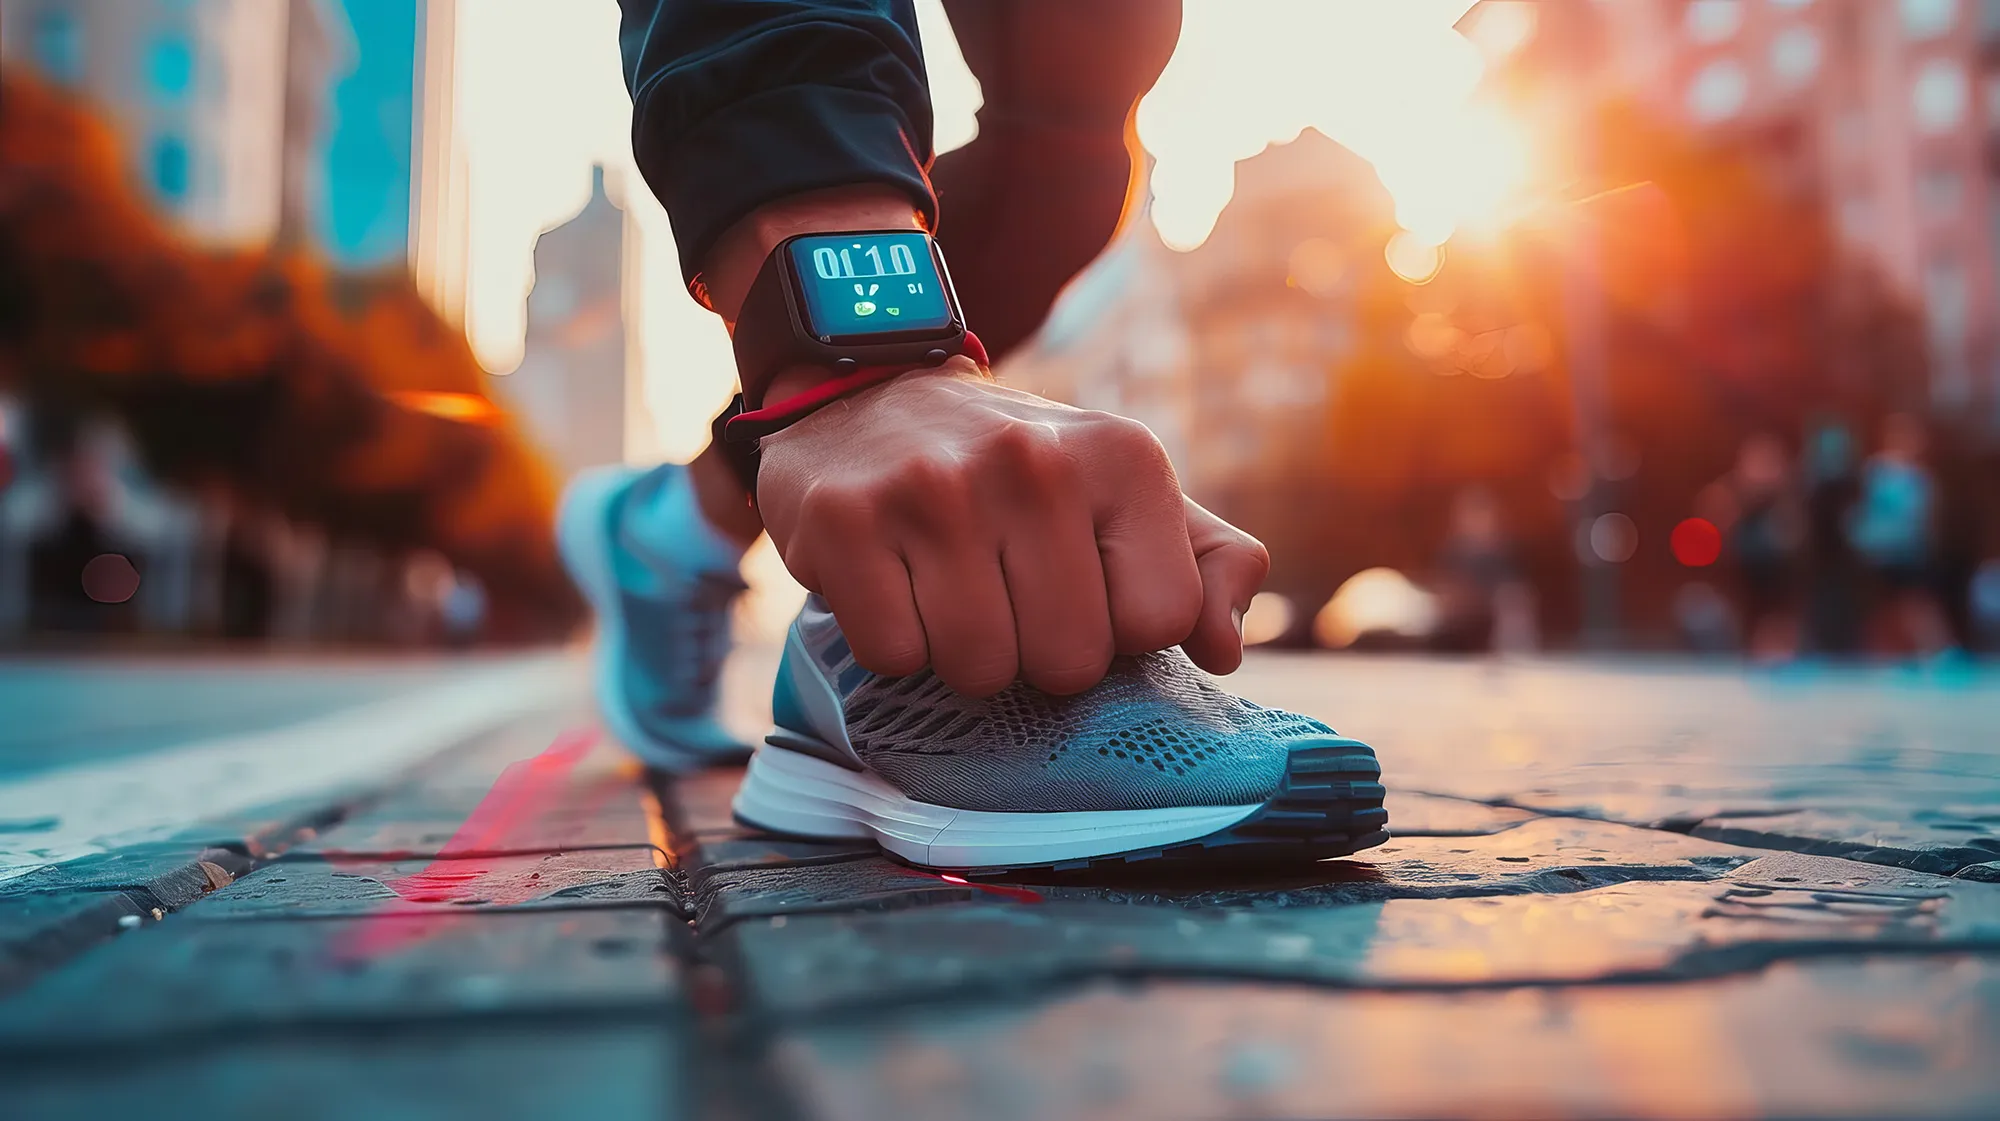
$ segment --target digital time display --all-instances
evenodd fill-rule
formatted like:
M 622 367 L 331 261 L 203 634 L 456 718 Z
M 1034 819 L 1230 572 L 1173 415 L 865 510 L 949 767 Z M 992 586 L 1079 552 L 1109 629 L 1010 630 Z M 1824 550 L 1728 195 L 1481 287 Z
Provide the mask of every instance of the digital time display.
M 805 300 L 809 331 L 817 337 L 831 338 L 945 330 L 953 325 L 953 315 L 926 236 L 916 231 L 803 237 L 790 242 L 793 267 Z

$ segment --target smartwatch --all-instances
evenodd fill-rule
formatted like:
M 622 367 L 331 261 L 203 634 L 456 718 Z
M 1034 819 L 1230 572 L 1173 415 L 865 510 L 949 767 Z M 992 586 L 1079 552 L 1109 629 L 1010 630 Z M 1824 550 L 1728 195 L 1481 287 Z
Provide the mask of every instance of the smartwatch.
M 941 364 L 955 355 L 969 355 L 983 368 L 988 360 L 976 337 L 968 332 L 939 247 L 929 234 L 909 229 L 800 234 L 778 244 L 753 282 L 736 323 L 732 342 L 742 390 L 740 409 L 724 426 L 729 442 L 749 442 L 780 429 L 839 397 L 913 369 Z M 785 403 L 765 400 L 767 387 L 784 370 L 801 365 L 826 368 L 834 377 Z

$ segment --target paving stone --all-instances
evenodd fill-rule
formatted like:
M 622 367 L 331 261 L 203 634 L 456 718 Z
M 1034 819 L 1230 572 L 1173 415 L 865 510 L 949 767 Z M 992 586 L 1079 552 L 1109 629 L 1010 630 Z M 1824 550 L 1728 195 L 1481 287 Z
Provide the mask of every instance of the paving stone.
M 1167 904 L 1187 908 L 1262 906 L 1303 907 L 1417 897 L 1563 892 L 1639 879 L 1712 880 L 1760 854 L 1684 836 L 1585 819 L 1535 819 L 1495 836 L 1398 838 L 1379 848 L 1279 875 L 1238 870 L 1195 873 L 1177 867 L 1151 871 L 1141 864 L 1107 872 L 1027 873 L 973 883 L 912 869 L 877 856 L 834 862 L 734 866 L 718 870 L 691 867 L 687 875 L 698 927 L 707 934 L 736 919 L 854 909 L 880 909 L 999 896 L 1021 889 L 1050 898 L 1122 903 Z
M 1842 812 L 1811 808 L 1766 815 L 1739 813 L 1704 818 L 1688 830 L 1694 835 L 1727 843 L 1837 856 L 1947 875 L 2000 856 L 2000 831 L 1994 828 L 2000 813 L 1970 815 L 1984 820 L 1964 821 L 1950 814 L 1922 813 L 1907 822 L 1880 820 L 1865 812 Z M 1963 843 L 1953 843 L 1943 835 L 1963 834 Z
M 1583 887 L 1635 879 L 1702 879 L 1714 877 L 1758 856 L 1756 852 L 1670 833 L 1575 818 L 1537 818 L 1491 836 L 1392 838 L 1387 844 L 1355 854 L 1348 862 L 1377 869 L 1385 883 L 1401 887 L 1503 884 L 1531 876 L 1534 890 L 1563 890 L 1560 879 Z
M 548 792 L 518 813 L 500 815 L 500 821 L 473 820 L 481 802 L 477 796 L 414 790 L 402 791 L 353 814 L 293 850 L 301 854 L 421 856 L 469 852 L 525 854 L 571 849 L 655 844 L 661 832 L 646 808 L 651 796 L 643 772 L 636 768 L 584 777 Z
M 1549 811 L 1708 831 L 1739 844 L 1833 853 L 1945 874 L 2000 854 L 2000 758 L 1991 745 L 1992 714 L 2000 703 L 2000 674 L 1988 669 L 1928 678 L 1895 671 L 1805 669 L 1765 674 L 1628 659 L 1495 663 L 1263 657 L 1231 681 L 1254 700 L 1307 712 L 1375 745 L 1390 789 L 1417 789 Z
M 739 919 L 816 912 L 899 908 L 934 903 L 964 902 L 977 898 L 983 890 L 960 879 L 952 881 L 875 856 L 862 858 L 815 864 L 742 865 L 719 870 L 694 869 L 688 874 L 697 930 L 707 935 Z
M 165 923 L 131 932 L 0 1002 L 0 1059 L 159 1040 L 248 1038 L 301 1025 L 361 1025 L 500 1016 L 669 1013 L 680 1000 L 673 941 L 685 937 L 680 920 L 658 909 L 406 914 L 339 920 Z
M 96 891 L 120 891 L 128 893 L 145 909 L 175 910 L 230 882 L 249 868 L 250 858 L 237 849 L 194 847 L 177 843 L 158 843 L 132 846 L 55 865 L 0 883 L 0 898 Z
M 9 1121 L 75 1121 L 80 1118 L 146 1118 L 150 1121 L 263 1121 L 272 1117 L 298 1121 L 435 1121 L 439 1118 L 477 1118 L 481 1121 L 545 1121 L 549 1118 L 589 1118 L 593 1121 L 673 1121 L 688 1115 L 690 1070 L 688 1033 L 678 1025 L 615 1021 L 608 1023 L 498 1024 L 442 1033 L 425 1024 L 412 1031 L 374 1030 L 299 1038 L 248 1038 L 223 1045 L 17 1064 L 0 1064 Z
M 1497 807 L 1469 800 L 1391 789 L 1383 802 L 1388 811 L 1392 834 L 1397 837 L 1482 836 L 1506 831 L 1536 817 L 1532 812 L 1512 807 Z
M 617 903 L 679 908 L 674 882 L 662 869 L 663 857 L 658 849 L 635 847 L 524 855 L 438 859 L 332 861 L 320 858 L 283 859 L 253 872 L 183 913 L 182 919 L 206 921 L 271 916 L 349 916 L 367 913 L 430 913 L 471 909 L 584 907 Z
M 743 778 L 744 767 L 709 769 L 673 780 L 667 789 L 667 815 L 676 837 L 698 838 L 719 833 L 734 833 L 742 831 L 733 819 L 730 803 Z
M 150 916 L 149 909 L 123 891 L 23 895 L 0 899 L 0 995 L 18 988 L 48 968 Z
M 880 851 L 872 842 L 854 840 L 821 842 L 778 837 L 737 824 L 731 813 L 730 802 L 742 778 L 742 767 L 708 770 L 671 781 L 664 787 L 663 802 L 676 863 L 696 876 L 736 868 L 792 864 L 834 863 L 875 855 Z
M 1642 1116 L 1989 1118 L 2000 1112 L 2000 965 L 1993 957 L 1785 963 L 1757 973 L 1682 984 L 1511 989 L 1428 993 L 1331 992 L 1270 985 L 1162 982 L 1096 986 L 1047 1002 L 975 1007 L 941 1004 L 782 1031 L 772 1047 L 772 1062 L 806 1115 L 824 1121 L 1007 1121 L 1046 1117 L 1295 1118 Z
M 792 915 L 740 922 L 721 937 L 735 955 L 747 1008 L 778 1018 L 913 1002 L 1030 994 L 1093 976 L 1269 978 L 1353 987 L 1436 988 L 1699 978 L 1759 968 L 1773 961 L 1862 948 L 1880 953 L 2000 950 L 2000 888 L 1829 858 L 1785 855 L 1748 862 L 1724 879 L 1705 882 L 1641 880 L 1563 894 L 1410 897 L 1373 902 L 1303 906 L 1295 896 L 1230 908 L 1092 902 L 1056 895 L 1039 904 L 996 900 L 895 911 Z
M 422 765 L 392 785 L 386 795 L 361 806 L 296 848 L 299 853 L 435 856 L 442 852 L 527 853 L 580 848 L 656 844 L 662 831 L 649 808 L 652 796 L 643 767 L 598 732 L 582 711 L 566 710 L 537 716 L 479 738 Z

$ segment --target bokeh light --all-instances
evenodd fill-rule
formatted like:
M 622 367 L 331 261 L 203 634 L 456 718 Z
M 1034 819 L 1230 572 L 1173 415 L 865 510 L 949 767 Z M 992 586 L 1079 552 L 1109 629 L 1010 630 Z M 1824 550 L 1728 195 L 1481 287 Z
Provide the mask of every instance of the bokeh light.
M 1396 275 L 1413 284 L 1427 284 L 1442 268 L 1444 253 L 1441 245 L 1405 230 L 1394 234 L 1385 247 L 1385 260 Z
M 1704 518 L 1692 517 L 1678 523 L 1670 535 L 1670 548 L 1677 561 L 1687 567 L 1706 567 L 1715 563 L 1720 557 L 1722 546 L 1722 535 L 1716 525 Z
M 1289 598 L 1277 592 L 1261 592 L 1254 596 L 1242 620 L 1242 638 L 1246 646 L 1263 644 L 1279 639 L 1289 631 L 1296 616 L 1296 608 Z
M 1405 333 L 1407 346 L 1415 356 L 1429 360 L 1441 359 L 1453 353 L 1463 339 L 1463 332 L 1444 314 L 1436 312 L 1423 312 L 1414 317 Z
M 1347 254 L 1340 245 L 1326 238 L 1310 238 L 1298 244 L 1288 257 L 1288 283 L 1320 298 L 1330 298 L 1341 293 L 1347 269 Z
M 81 584 L 86 595 L 95 602 L 106 604 L 124 603 L 136 595 L 140 582 L 140 576 L 132 562 L 122 554 L 106 553 L 94 557 L 85 564 L 81 572 Z
M 1636 523 L 1624 513 L 1613 512 L 1599 515 L 1589 524 L 1588 543 L 1591 554 L 1598 560 L 1606 563 L 1619 564 L 1629 561 L 1638 549 L 1639 538 Z
M 1427 634 L 1435 627 L 1439 613 L 1435 598 L 1394 568 L 1378 567 L 1362 571 L 1347 580 L 1315 616 L 1313 627 L 1314 639 L 1325 647 L 1338 649 L 1348 647 L 1365 634 L 1380 632 L 1412 637 Z
M 1558 499 L 1567 502 L 1579 501 L 1588 494 L 1593 481 L 1593 477 L 1585 460 L 1579 455 L 1572 453 L 1563 456 L 1548 469 L 1548 486 L 1551 494 Z

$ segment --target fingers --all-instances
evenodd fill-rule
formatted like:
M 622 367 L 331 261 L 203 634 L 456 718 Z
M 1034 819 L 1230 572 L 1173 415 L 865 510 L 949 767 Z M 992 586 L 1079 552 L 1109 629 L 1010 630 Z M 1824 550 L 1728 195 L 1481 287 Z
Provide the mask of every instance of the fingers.
M 1003 552 L 1002 565 L 1016 626 L 1021 678 L 1038 689 L 1063 696 L 1084 691 L 1102 679 L 1116 651 L 1095 535 L 1088 509 L 1079 502 L 1065 502 L 1047 512 L 1045 522 L 1010 540 Z
M 938 545 L 920 541 L 906 557 L 916 604 L 926 637 L 932 670 L 953 690 L 972 697 L 990 696 L 1011 684 L 1020 669 L 1015 623 L 998 554 L 992 546 Z
M 1262 546 L 1184 500 L 1161 445 L 1142 424 L 962 379 L 903 378 L 807 419 L 767 443 L 759 496 L 766 526 L 799 582 L 826 596 L 861 664 L 878 673 L 906 676 L 928 664 L 945 684 L 966 695 L 990 696 L 1019 678 L 1049 693 L 1074 693 L 1096 685 L 1117 653 L 1142 653 L 1182 644 L 1203 665 L 1226 672 L 1241 658 L 1233 612 L 1246 604 L 1265 573 Z
M 1100 437 L 1096 451 L 1122 465 L 1122 470 L 1097 474 L 1117 488 L 1113 501 L 1101 504 L 1097 536 L 1114 639 L 1118 653 L 1137 654 L 1181 644 L 1195 625 L 1202 603 L 1202 579 L 1190 542 L 1180 489 L 1159 443 L 1143 425 L 1109 416 L 1115 427 Z
M 929 645 L 913 592 L 911 576 L 901 557 L 889 550 L 856 542 L 838 561 L 822 566 L 819 589 L 838 621 L 858 664 L 875 673 L 890 676 L 905 676 L 920 671 L 929 661 Z
M 1198 620 L 1182 645 L 1184 652 L 1200 667 L 1214 674 L 1228 674 L 1240 666 L 1242 659 L 1241 616 L 1269 574 L 1269 556 L 1262 543 L 1187 499 L 1185 503 L 1187 535 L 1195 552 L 1201 580 L 1201 603 Z

